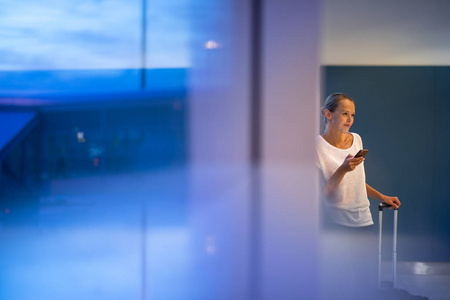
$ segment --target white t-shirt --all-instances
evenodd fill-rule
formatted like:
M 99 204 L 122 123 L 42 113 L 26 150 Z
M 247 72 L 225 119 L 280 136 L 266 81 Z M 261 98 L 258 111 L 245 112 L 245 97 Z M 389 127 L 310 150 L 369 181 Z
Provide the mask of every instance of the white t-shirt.
M 372 216 L 369 208 L 370 204 L 367 196 L 364 162 L 359 165 L 351 172 L 347 172 L 340 183 L 332 201 L 324 197 L 327 216 L 333 222 L 342 225 L 352 227 L 359 227 L 368 226 L 373 224 Z M 347 149 L 340 149 L 335 147 L 330 144 L 320 135 L 316 137 L 316 161 L 317 165 L 322 172 L 325 183 L 331 177 L 342 164 L 349 154 L 354 155 L 363 148 L 361 137 L 355 133 L 351 133 L 353 136 L 353 143 L 351 147 Z

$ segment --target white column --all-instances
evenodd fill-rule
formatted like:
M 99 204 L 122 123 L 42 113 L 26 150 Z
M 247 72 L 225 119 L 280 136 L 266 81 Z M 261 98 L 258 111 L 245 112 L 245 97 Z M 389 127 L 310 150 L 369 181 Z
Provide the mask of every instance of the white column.
M 193 64 L 190 75 L 189 98 L 189 125 L 190 169 L 189 173 L 190 191 L 190 228 L 192 240 L 192 268 L 191 285 L 192 289 L 185 299 L 190 299 L 243 300 L 248 299 L 249 273 L 250 191 L 249 164 L 250 142 L 249 102 L 250 60 L 250 38 L 249 1 L 213 0 L 215 1 L 193 1 L 192 10 L 192 32 L 193 36 L 192 53 Z
M 314 140 L 318 131 L 319 117 L 319 64 L 318 60 L 319 2 L 314 0 L 301 1 L 263 0 L 262 54 L 262 146 L 262 169 L 259 196 L 260 206 L 252 206 L 252 181 L 250 163 L 251 43 L 251 1 L 216 0 L 193 6 L 193 62 L 189 92 L 189 97 L 190 189 L 192 246 L 193 256 L 192 299 L 250 299 L 252 294 L 262 299 L 314 299 L 317 291 L 317 242 L 318 220 L 317 179 L 314 161 Z M 257 242 L 258 282 L 253 282 L 251 264 L 254 246 L 251 237 L 253 223 L 251 210 L 259 207 L 259 231 L 261 235 Z M 259 292 L 253 293 L 249 290 L 256 286 Z
M 291 1 L 287 0 L 265 0 L 263 19 L 263 118 L 263 167 L 262 264 L 263 272 L 261 284 L 263 299 L 317 299 L 318 267 L 318 186 L 314 156 L 314 141 L 318 132 L 319 118 L 319 27 L 320 1 L 312 0 Z

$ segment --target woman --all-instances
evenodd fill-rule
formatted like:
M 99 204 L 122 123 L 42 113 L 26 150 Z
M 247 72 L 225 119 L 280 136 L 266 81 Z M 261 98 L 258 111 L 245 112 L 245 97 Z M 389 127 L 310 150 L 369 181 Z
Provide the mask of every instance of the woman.
M 363 148 L 361 137 L 357 134 L 349 132 L 355 118 L 355 105 L 353 99 L 342 93 L 334 93 L 327 98 L 321 112 L 324 116 L 325 126 L 325 132 L 316 138 L 316 144 L 317 164 L 323 175 L 324 181 L 324 193 L 326 210 L 331 221 L 336 224 L 349 227 L 363 227 L 373 225 L 373 221 L 369 208 L 368 196 L 391 205 L 391 208 L 398 208 L 401 204 L 398 198 L 384 195 L 365 183 L 364 157 L 355 158 L 354 155 Z
M 325 216 L 326 231 L 324 242 L 324 281 L 326 285 L 324 299 L 368 299 L 368 295 L 374 294 L 376 290 L 376 246 L 372 216 L 370 212 L 368 196 L 377 199 L 390 205 L 394 208 L 398 208 L 401 204 L 398 198 L 384 195 L 373 188 L 366 183 L 363 157 L 353 157 L 363 146 L 361 138 L 358 134 L 349 132 L 355 118 L 355 105 L 353 100 L 348 96 L 342 93 L 335 93 L 328 97 L 322 110 L 324 116 L 325 126 L 324 133 L 316 137 L 316 162 L 323 176 L 323 196 L 326 215 Z

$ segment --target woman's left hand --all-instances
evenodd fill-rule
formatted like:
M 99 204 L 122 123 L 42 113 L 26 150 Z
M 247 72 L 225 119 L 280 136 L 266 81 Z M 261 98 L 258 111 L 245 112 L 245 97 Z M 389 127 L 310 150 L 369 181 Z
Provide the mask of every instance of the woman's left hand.
M 399 197 L 394 197 L 384 196 L 383 198 L 383 202 L 391 206 L 390 209 L 394 209 L 392 208 L 398 209 L 400 207 L 401 203 L 398 198 Z

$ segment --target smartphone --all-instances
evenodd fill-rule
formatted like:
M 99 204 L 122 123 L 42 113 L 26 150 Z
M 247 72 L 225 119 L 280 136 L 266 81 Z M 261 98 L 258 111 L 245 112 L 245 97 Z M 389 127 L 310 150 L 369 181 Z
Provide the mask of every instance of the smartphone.
M 367 154 L 369 150 L 365 149 L 363 149 L 359 151 L 354 157 L 354 158 L 363 157 Z

